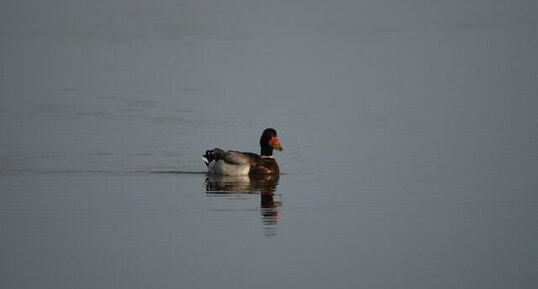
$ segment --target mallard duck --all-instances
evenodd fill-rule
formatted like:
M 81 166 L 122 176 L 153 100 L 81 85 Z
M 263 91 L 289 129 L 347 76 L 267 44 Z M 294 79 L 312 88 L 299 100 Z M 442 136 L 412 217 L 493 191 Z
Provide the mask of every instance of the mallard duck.
M 281 151 L 283 149 L 281 145 L 275 129 L 271 128 L 267 128 L 263 132 L 260 139 L 261 154 L 259 155 L 254 153 L 229 150 L 225 150 L 218 148 L 206 151 L 202 158 L 208 169 L 209 174 L 230 176 L 255 175 L 279 174 L 279 167 L 275 159 L 272 154 L 274 149 Z

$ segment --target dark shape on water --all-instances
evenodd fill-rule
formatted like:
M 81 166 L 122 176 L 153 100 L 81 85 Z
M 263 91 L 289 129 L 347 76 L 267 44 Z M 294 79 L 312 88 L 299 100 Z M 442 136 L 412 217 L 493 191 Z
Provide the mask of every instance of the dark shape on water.
M 275 159 L 272 155 L 274 149 L 281 151 L 282 149 L 276 130 L 271 128 L 268 128 L 264 130 L 260 139 L 260 145 L 261 151 L 260 155 L 254 153 L 229 150 L 229 151 L 218 148 L 211 150 L 207 150 L 202 157 L 208 169 L 209 174 L 216 175 L 238 176 L 245 175 L 263 175 L 268 174 L 279 175 L 279 167 Z
M 280 176 L 270 174 L 254 176 L 226 176 L 209 174 L 206 180 L 206 192 L 208 196 L 225 195 L 250 194 L 260 194 L 260 209 L 262 224 L 263 224 L 266 236 L 276 236 L 276 226 L 278 223 L 279 213 L 279 209 L 282 205 L 281 201 L 275 200 L 275 194 Z
M 280 176 L 278 175 L 273 175 L 269 174 L 260 176 L 254 176 L 250 175 L 246 176 L 226 176 L 209 174 L 206 179 L 206 190 L 208 194 L 237 194 L 250 193 L 273 194 L 276 190 Z

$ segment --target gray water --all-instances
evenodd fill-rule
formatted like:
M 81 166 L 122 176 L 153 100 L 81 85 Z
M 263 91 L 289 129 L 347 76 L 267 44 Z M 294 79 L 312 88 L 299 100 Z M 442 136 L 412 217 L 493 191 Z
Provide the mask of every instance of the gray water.
M 0 288 L 497 288 L 535 288 L 538 277 L 538 1 L 163 1 L 57 1 L 1 1 L 0 15 Z M 265 127 L 276 127 L 285 151 L 275 153 L 283 174 L 278 179 L 266 180 L 207 178 L 200 156 L 207 149 L 219 147 L 258 152 L 258 138 Z

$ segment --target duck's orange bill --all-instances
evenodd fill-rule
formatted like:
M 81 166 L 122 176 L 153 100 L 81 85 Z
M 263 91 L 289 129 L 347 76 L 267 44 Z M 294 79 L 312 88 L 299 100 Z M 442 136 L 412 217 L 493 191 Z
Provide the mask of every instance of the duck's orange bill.
M 280 143 L 279 137 L 273 136 L 269 142 L 269 145 L 273 148 L 279 151 L 282 151 L 283 149 Z

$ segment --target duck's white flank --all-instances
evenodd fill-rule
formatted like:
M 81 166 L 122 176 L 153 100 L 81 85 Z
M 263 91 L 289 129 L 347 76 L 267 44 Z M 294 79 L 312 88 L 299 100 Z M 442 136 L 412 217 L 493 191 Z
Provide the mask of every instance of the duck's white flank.
M 248 175 L 250 170 L 250 164 L 240 164 L 242 165 L 235 164 L 231 164 L 227 163 L 223 160 L 219 160 L 217 161 L 213 161 L 209 163 L 208 170 L 210 174 L 222 175 L 229 176 L 241 176 Z

